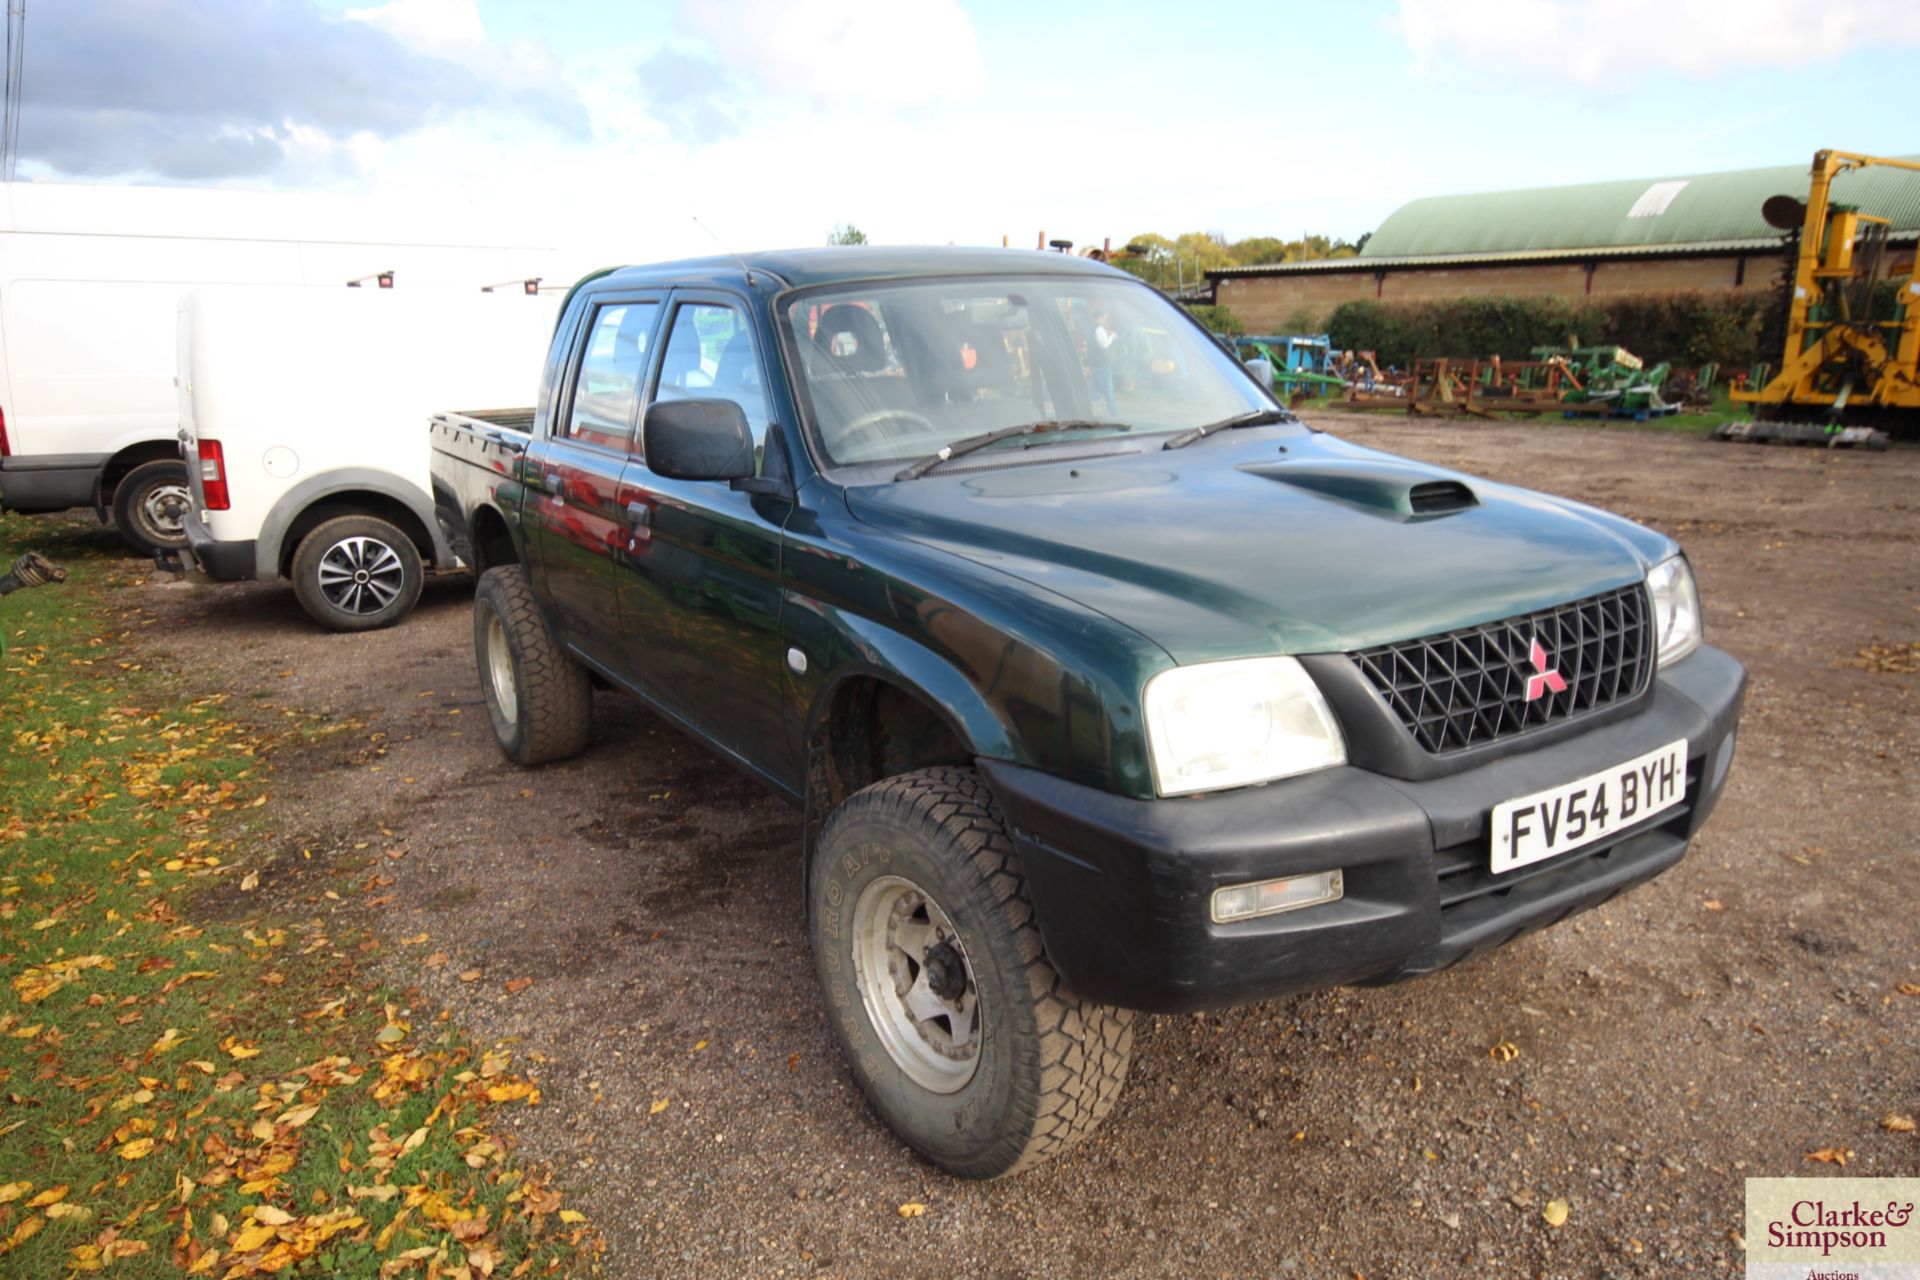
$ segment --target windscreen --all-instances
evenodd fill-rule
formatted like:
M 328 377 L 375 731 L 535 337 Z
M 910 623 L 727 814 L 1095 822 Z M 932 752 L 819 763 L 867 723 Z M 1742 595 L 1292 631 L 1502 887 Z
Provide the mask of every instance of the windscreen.
M 1044 422 L 1098 423 L 1129 427 L 1134 434 L 1183 430 L 1272 405 L 1226 354 L 1159 293 L 1128 281 L 1074 276 L 976 277 L 875 284 L 803 293 L 789 305 L 788 315 L 818 445 L 835 466 L 919 459 L 980 433 Z M 1097 426 L 1062 439 L 1098 438 Z M 1030 446 L 1045 435 L 1008 442 Z

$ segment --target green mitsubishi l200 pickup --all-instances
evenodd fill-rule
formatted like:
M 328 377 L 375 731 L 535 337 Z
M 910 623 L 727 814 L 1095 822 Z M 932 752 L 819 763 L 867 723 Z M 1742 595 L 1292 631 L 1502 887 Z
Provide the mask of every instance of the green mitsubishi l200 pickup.
M 908 1143 L 949 1172 L 983 1178 L 1023 1168 L 1084 1138 L 1113 1104 L 1129 1059 L 1133 1012 L 1189 1010 L 1429 973 L 1605 901 L 1675 864 L 1723 791 L 1746 673 L 1703 640 L 1700 605 L 1689 565 L 1672 539 L 1596 509 L 1356 447 L 1297 422 L 1205 331 L 1156 291 L 1102 264 L 1034 252 L 857 247 L 631 267 L 589 277 L 564 304 L 534 408 L 434 418 L 435 505 L 449 544 L 479 574 L 474 635 L 490 721 L 507 756 L 532 766 L 584 750 L 596 683 L 626 691 L 800 808 L 808 930 L 833 1029 L 873 1106 Z

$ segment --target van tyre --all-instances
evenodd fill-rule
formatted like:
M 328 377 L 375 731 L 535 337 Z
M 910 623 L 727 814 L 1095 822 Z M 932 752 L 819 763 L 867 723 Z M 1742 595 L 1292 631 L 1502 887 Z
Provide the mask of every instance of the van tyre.
M 1083 1141 L 1110 1110 L 1124 1083 L 1132 1042 L 1132 1011 L 1087 1002 L 1070 989 L 1047 959 L 1017 857 L 985 783 L 972 768 L 927 768 L 884 780 L 853 795 L 829 816 L 808 869 L 808 927 L 832 1030 L 873 1108 L 909 1145 L 943 1169 L 962 1177 L 989 1178 L 1020 1171 Z
M 393 523 L 375 516 L 351 515 L 330 519 L 310 531 L 297 546 L 290 569 L 298 600 L 309 616 L 324 627 L 341 632 L 364 631 L 392 625 L 413 611 L 425 581 L 420 554 L 410 537 Z
M 187 467 L 180 461 L 160 460 L 148 462 L 133 469 L 115 485 L 112 505 L 115 524 L 124 542 L 144 557 L 186 546 L 185 528 L 191 505 Z
M 590 674 L 564 652 L 552 636 L 536 606 L 521 566 L 505 565 L 486 570 L 479 579 L 475 599 L 475 647 L 486 708 L 500 748 L 509 759 L 523 766 L 541 765 L 574 757 L 587 747 L 592 730 L 592 691 Z

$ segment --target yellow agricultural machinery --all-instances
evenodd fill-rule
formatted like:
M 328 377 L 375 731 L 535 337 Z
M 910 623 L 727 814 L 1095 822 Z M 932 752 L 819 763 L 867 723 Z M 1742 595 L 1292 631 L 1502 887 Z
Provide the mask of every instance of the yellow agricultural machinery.
M 1771 225 L 1799 233 L 1783 354 L 1778 373 L 1758 388 L 1734 391 L 1734 402 L 1753 406 L 1757 421 L 1725 424 L 1714 432 L 1715 438 L 1885 448 L 1888 438 L 1874 424 L 1920 426 L 1920 280 L 1910 255 L 1895 267 L 1891 308 L 1882 296 L 1876 313 L 1876 287 L 1886 277 L 1890 222 L 1831 199 L 1832 183 L 1839 174 L 1876 165 L 1920 171 L 1920 162 L 1825 150 L 1815 153 L 1807 201 L 1777 194 L 1763 205 L 1762 214 Z

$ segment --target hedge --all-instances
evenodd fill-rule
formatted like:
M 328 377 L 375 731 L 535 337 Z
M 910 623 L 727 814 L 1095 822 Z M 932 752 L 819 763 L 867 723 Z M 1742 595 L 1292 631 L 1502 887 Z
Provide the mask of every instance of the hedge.
M 1683 367 L 1718 361 L 1730 374 L 1761 360 L 1779 361 L 1778 351 L 1766 339 L 1770 311 L 1779 297 L 1773 289 L 1760 289 L 1741 293 L 1683 293 L 1623 295 L 1575 301 L 1550 297 L 1491 296 L 1402 303 L 1351 301 L 1337 307 L 1326 326 L 1334 349 L 1373 350 L 1381 365 L 1407 366 L 1420 357 L 1528 359 L 1533 347 L 1565 344 L 1574 336 L 1582 346 L 1618 345 L 1653 363 L 1668 361 Z

